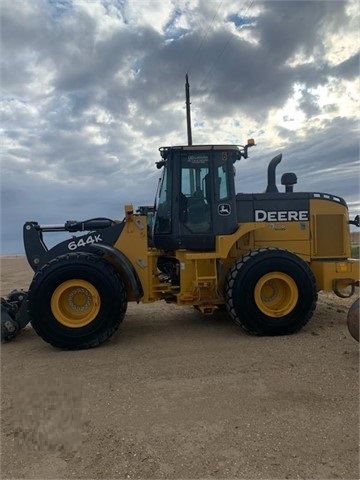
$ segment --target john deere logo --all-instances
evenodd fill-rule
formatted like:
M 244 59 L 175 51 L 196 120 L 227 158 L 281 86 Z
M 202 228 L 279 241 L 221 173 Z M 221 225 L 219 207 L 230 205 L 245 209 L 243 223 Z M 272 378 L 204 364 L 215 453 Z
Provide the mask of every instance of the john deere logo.
M 231 211 L 231 207 L 230 204 L 219 204 L 218 207 L 218 214 L 222 216 L 225 216 L 230 215 Z
M 277 222 L 284 221 L 282 222 L 301 221 L 309 221 L 309 212 L 304 210 L 305 211 L 275 211 L 255 210 L 255 222 L 263 222 L 268 221 L 273 222 Z

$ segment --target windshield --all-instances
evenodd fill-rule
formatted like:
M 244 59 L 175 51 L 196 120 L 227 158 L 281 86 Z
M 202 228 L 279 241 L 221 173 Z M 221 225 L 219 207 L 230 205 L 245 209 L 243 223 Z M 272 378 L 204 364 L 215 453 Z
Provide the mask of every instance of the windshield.
M 158 234 L 165 233 L 171 233 L 171 183 L 166 166 L 163 166 L 163 175 L 160 181 L 160 186 L 156 200 L 156 218 L 154 232 Z

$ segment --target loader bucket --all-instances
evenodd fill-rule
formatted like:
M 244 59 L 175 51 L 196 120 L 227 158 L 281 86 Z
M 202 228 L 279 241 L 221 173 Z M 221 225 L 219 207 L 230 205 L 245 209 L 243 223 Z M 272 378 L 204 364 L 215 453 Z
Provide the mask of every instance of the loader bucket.
M 14 337 L 17 330 L 17 325 L 16 323 L 3 304 L 1 304 L 1 340 L 4 341 L 12 339 Z
M 359 341 L 359 299 L 357 299 L 352 305 L 349 310 L 348 312 L 347 319 L 347 323 L 349 331 L 352 336 L 355 340 Z
M 30 321 L 27 310 L 27 305 L 25 300 L 27 296 L 27 292 L 20 290 L 13 290 L 7 297 L 1 297 L 1 341 L 8 341 L 14 338 Z

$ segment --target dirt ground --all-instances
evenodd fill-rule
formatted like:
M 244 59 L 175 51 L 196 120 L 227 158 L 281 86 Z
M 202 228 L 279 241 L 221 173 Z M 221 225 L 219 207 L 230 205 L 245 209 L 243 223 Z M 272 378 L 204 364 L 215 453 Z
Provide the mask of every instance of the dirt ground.
M 359 479 L 359 410 L 358 343 L 354 341 L 346 329 L 346 311 L 354 299 L 343 300 L 329 294 L 320 294 L 315 315 L 308 325 L 297 335 L 272 338 L 258 338 L 244 334 L 224 313 L 206 317 L 191 308 L 181 308 L 161 303 L 150 305 L 130 304 L 123 326 L 108 342 L 93 350 L 71 352 L 58 350 L 43 342 L 29 326 L 14 341 L 1 345 L 1 479 L 10 479 L 288 479 Z M 2 258 L 2 295 L 14 288 L 27 287 L 32 275 L 24 258 Z

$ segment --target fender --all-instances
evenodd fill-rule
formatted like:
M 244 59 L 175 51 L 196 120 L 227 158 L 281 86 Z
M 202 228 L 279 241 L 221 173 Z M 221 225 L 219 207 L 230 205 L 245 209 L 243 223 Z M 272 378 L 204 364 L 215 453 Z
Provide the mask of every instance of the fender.
M 134 293 L 137 302 L 139 302 L 141 298 L 144 294 L 142 286 L 136 271 L 131 263 L 127 257 L 120 251 L 111 246 L 105 244 L 101 244 L 97 244 L 89 245 L 89 250 L 93 250 L 99 253 L 99 249 L 102 254 L 106 254 L 110 256 L 112 260 L 115 267 L 119 270 L 125 274 L 125 283 L 128 288 L 130 287 Z
M 230 251 L 234 244 L 244 236 L 248 233 L 256 230 L 263 229 L 269 225 L 265 222 L 247 222 L 249 223 L 239 224 L 237 230 L 233 234 L 229 235 L 218 235 L 216 238 L 216 246 L 215 251 L 211 252 L 206 252 L 206 258 L 220 259 L 227 259 Z M 199 252 L 185 251 L 184 255 L 186 259 L 193 260 L 204 259 L 204 252 Z
M 238 229 L 231 235 L 219 235 L 216 240 L 216 250 L 221 258 L 228 258 L 230 250 L 236 242 L 240 240 L 240 238 L 253 231 L 265 228 L 267 224 L 264 222 L 249 222 L 247 223 L 239 224 Z

